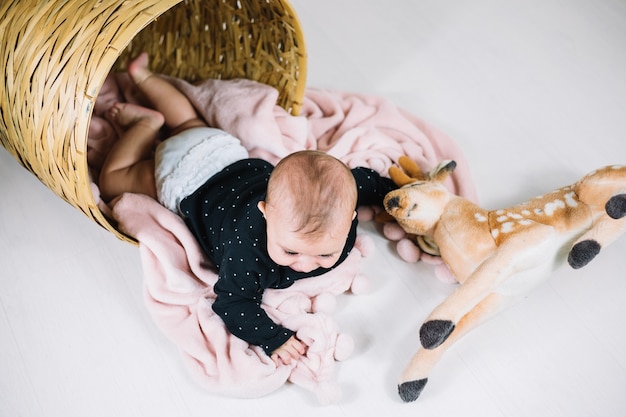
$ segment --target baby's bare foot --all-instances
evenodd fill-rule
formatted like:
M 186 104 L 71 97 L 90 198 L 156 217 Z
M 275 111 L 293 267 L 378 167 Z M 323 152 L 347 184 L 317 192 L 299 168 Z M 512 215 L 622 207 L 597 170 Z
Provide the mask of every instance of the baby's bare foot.
M 109 120 L 124 129 L 125 129 L 136 124 L 141 124 L 154 129 L 160 129 L 164 123 L 164 118 L 162 114 L 155 110 L 130 103 L 124 103 L 116 102 L 108 111 L 107 115 Z
M 143 52 L 128 63 L 128 72 L 133 81 L 138 85 L 146 79 L 152 75 L 152 73 L 148 66 L 149 62 L 149 55 L 145 52 Z

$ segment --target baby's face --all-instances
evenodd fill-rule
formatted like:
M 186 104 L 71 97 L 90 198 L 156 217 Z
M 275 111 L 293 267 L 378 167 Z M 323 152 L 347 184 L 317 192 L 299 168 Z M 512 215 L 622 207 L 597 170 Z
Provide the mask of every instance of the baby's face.
M 263 211 L 266 219 L 267 229 L 267 248 L 270 258 L 279 265 L 289 267 L 295 271 L 307 273 L 319 268 L 329 268 L 336 264 L 342 253 L 351 227 L 352 219 L 350 218 L 333 228 L 333 233 L 314 238 L 298 233 L 292 232 L 288 223 L 278 210 L 273 209 L 267 210 L 263 207 Z

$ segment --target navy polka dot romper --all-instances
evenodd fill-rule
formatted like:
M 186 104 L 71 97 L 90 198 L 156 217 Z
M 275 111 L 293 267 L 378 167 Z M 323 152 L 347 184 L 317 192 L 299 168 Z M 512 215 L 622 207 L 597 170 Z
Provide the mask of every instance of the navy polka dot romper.
M 353 222 L 346 244 L 338 261 L 331 269 L 320 268 L 308 273 L 295 272 L 288 267 L 279 266 L 270 259 L 266 249 L 266 223 L 256 204 L 265 198 L 268 180 L 274 166 L 261 159 L 246 159 L 232 164 L 210 179 L 196 191 L 181 202 L 180 209 L 185 221 L 207 255 L 218 270 L 218 281 L 213 289 L 217 296 L 212 309 L 220 316 L 231 333 L 251 344 L 261 346 L 268 355 L 287 341 L 295 333 L 273 322 L 261 307 L 262 296 L 265 288 L 287 288 L 299 279 L 320 275 L 335 267 L 346 259 L 355 242 L 357 221 Z M 352 170 L 358 187 L 359 205 L 381 205 L 386 193 L 396 188 L 392 181 L 367 168 L 356 168 Z

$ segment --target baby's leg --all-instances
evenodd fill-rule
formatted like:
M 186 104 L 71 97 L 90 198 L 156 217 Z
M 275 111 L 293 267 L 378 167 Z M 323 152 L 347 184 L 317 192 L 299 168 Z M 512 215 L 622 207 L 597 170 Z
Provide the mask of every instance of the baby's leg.
M 163 114 L 166 126 L 171 129 L 173 134 L 192 127 L 201 126 L 206 126 L 205 122 L 200 118 L 195 109 L 186 96 L 170 83 L 160 77 L 153 74 L 148 67 L 148 54 L 144 52 L 138 56 L 128 64 L 128 73 L 139 89 L 152 104 L 156 110 Z
M 122 133 L 119 138 L 110 149 L 102 168 L 99 180 L 99 187 L 103 200 L 108 201 L 125 192 L 143 193 L 156 199 L 156 189 L 154 175 L 153 147 L 159 131 L 164 122 L 163 115 L 157 111 L 129 103 L 117 103 L 110 108 L 107 115 L 110 121 L 117 125 Z

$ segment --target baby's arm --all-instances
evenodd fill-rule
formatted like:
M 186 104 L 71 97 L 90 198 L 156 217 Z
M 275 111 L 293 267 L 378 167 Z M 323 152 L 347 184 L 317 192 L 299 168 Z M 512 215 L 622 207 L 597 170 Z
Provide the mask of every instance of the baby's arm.
M 235 336 L 253 345 L 260 346 L 268 356 L 272 356 L 276 350 L 280 348 L 296 333 L 276 323 L 270 318 L 261 306 L 263 290 L 255 279 L 236 267 L 239 263 L 233 262 L 222 265 L 219 274 L 219 279 L 214 288 L 216 295 L 212 308 L 222 319 L 230 332 Z
M 370 168 L 358 167 L 351 170 L 357 184 L 358 196 L 358 206 L 369 206 L 374 205 L 382 207 L 382 203 L 384 198 L 387 193 L 397 188 L 397 187 L 390 178 L 384 177 Z
M 271 358 L 276 364 L 278 367 L 281 363 L 286 365 L 290 364 L 292 360 L 298 360 L 306 351 L 306 346 L 294 336 L 292 336 L 285 343 L 272 352 Z

